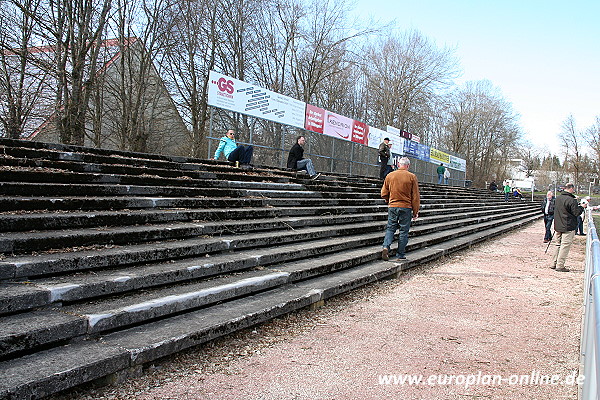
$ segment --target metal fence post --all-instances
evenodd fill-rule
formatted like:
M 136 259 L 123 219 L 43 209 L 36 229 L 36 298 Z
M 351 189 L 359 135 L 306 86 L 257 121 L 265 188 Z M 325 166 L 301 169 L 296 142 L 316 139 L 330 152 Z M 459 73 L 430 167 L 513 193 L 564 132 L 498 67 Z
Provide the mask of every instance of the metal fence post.
M 209 128 L 209 138 L 213 136 L 212 131 L 213 133 L 213 121 L 214 111 L 214 107 L 211 106 L 210 109 Z M 208 159 L 211 159 L 211 146 L 212 142 L 211 139 L 208 139 L 208 147 L 207 145 L 208 153 Z
M 332 136 L 332 144 L 331 159 L 330 168 L 330 172 L 334 172 L 334 164 L 335 146 L 335 140 Z

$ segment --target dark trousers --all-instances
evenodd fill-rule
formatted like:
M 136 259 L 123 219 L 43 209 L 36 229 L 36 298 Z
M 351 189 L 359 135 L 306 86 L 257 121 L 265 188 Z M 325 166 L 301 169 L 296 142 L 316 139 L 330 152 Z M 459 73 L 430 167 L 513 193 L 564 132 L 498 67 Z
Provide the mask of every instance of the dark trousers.
M 380 179 L 385 179 L 386 176 L 388 172 L 387 173 L 387 169 L 388 165 L 387 164 L 389 160 L 389 158 L 383 157 L 380 156 Z
M 576 230 L 576 234 L 583 235 L 584 233 L 583 220 L 581 216 L 578 216 L 577 219 L 578 224 Z
M 544 215 L 545 230 L 545 234 L 544 239 L 550 241 L 552 237 L 552 224 L 554 219 L 554 215 Z
M 253 151 L 253 147 L 251 146 L 238 145 L 238 147 L 230 153 L 228 157 L 228 161 L 233 162 L 239 161 L 241 165 L 242 164 L 250 164 L 252 159 Z

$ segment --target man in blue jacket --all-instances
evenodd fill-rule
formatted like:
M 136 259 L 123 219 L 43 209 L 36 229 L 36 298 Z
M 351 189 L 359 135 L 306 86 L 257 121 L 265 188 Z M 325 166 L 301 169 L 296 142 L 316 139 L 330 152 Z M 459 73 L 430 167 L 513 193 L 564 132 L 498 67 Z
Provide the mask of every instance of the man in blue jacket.
M 551 268 L 561 272 L 567 272 L 570 270 L 564 267 L 569 251 L 575 235 L 575 230 L 577 226 L 577 216 L 582 213 L 587 205 L 582 206 L 578 204 L 577 200 L 574 194 L 575 189 L 573 183 L 567 183 L 563 192 L 556 197 L 554 213 L 554 230 L 555 230 L 553 242 L 556 246 L 556 248 Z
M 225 136 L 220 139 L 219 145 L 216 150 L 214 156 L 216 161 L 223 152 L 226 159 L 231 162 L 240 163 L 242 168 L 251 168 L 251 163 L 253 151 L 253 147 L 251 146 L 237 145 L 235 138 L 235 131 L 230 129 L 227 132 Z

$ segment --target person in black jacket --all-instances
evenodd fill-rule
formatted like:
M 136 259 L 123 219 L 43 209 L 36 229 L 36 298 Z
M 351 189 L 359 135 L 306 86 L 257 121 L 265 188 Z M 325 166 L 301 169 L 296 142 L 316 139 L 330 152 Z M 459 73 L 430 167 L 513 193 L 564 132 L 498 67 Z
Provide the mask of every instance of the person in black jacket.
M 553 191 L 548 191 L 546 197 L 541 204 L 541 209 L 544 214 L 545 231 L 544 242 L 545 243 L 551 242 L 552 236 L 551 229 L 554 218 L 555 200 Z
M 380 179 L 384 180 L 392 168 L 388 167 L 388 162 L 391 156 L 391 153 L 389 145 L 389 138 L 385 137 L 383 141 L 379 146 L 378 151 L 380 162 Z
M 564 265 L 570 249 L 575 234 L 575 230 L 577 226 L 577 216 L 582 213 L 587 205 L 582 206 L 578 204 L 577 200 L 574 194 L 575 189 L 573 183 L 567 183 L 563 192 L 555 199 L 554 222 L 554 230 L 555 230 L 553 243 L 556 245 L 556 248 L 551 268 L 556 269 L 556 271 L 566 272 L 570 271 Z
M 317 179 L 321 174 L 316 172 L 312 162 L 312 160 L 303 158 L 304 149 L 303 148 L 306 140 L 304 136 L 298 136 L 296 140 L 296 144 L 290 149 L 287 162 L 287 168 L 295 170 L 306 170 L 312 180 Z

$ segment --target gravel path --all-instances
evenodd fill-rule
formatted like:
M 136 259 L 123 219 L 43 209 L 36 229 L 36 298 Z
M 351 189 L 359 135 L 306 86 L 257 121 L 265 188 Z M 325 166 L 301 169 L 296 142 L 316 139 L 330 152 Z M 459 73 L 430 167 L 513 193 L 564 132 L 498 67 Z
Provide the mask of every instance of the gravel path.
M 252 329 L 237 333 L 153 366 L 142 376 L 113 387 L 81 390 L 64 395 L 59 399 L 142 399 L 153 400 L 182 399 L 231 400 L 386 399 L 577 399 L 577 385 L 570 384 L 578 369 L 585 239 L 577 236 L 567 264 L 573 272 L 561 274 L 548 268 L 552 250 L 544 255 L 543 223 L 539 221 L 522 229 L 438 261 L 406 272 L 398 279 L 384 281 L 333 299 L 317 310 L 303 310 Z M 422 378 L 421 384 L 393 383 L 393 378 L 402 379 L 405 374 Z M 553 376 L 560 381 L 554 385 L 545 383 Z

